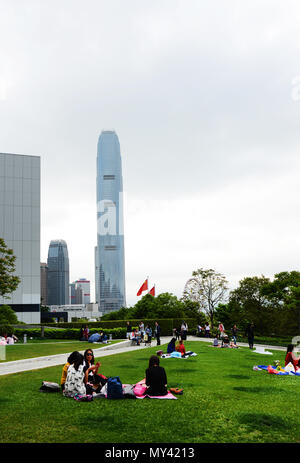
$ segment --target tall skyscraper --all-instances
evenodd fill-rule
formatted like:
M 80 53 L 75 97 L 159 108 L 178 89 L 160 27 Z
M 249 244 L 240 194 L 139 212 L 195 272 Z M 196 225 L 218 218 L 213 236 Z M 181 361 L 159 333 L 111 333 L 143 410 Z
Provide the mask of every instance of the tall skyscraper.
M 52 240 L 49 245 L 47 265 L 48 265 L 48 305 L 65 305 L 69 304 L 69 262 L 67 245 L 64 240 Z
M 13 252 L 16 257 L 15 263 L 16 267 L 15 275 L 19 277 L 21 281 L 16 290 L 11 295 L 9 299 L 0 298 L 0 304 L 8 304 L 15 310 L 18 320 L 27 323 L 40 323 L 40 156 L 35 156 L 0 153 L 0 237 L 4 239 L 6 244 Z
M 124 238 L 123 227 L 123 185 L 120 149 L 119 141 L 117 135 L 114 131 L 102 131 L 98 141 L 97 158 L 97 247 L 95 251 L 96 298 L 99 305 L 99 310 L 105 313 L 117 310 L 121 307 L 126 305 L 125 286 Z

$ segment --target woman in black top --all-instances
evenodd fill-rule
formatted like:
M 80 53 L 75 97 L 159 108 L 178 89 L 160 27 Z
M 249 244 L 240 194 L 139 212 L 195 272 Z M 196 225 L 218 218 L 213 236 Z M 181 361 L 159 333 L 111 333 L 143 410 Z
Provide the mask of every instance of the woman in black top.
M 154 355 L 149 358 L 149 367 L 146 371 L 146 384 L 148 387 L 146 394 L 153 396 L 160 396 L 167 395 L 168 391 L 167 390 L 167 378 L 166 373 L 164 368 L 159 366 L 159 358 Z

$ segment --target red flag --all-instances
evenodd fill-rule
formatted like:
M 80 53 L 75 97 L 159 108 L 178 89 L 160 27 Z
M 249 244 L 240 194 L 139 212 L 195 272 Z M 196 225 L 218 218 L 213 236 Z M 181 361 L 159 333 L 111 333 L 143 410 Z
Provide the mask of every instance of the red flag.
M 149 292 L 149 294 L 152 294 L 150 295 L 155 296 L 155 286 L 153 286 L 153 287 Z
M 146 279 L 140 288 L 137 293 L 137 296 L 141 295 L 143 291 L 147 290 L 148 288 L 148 279 Z

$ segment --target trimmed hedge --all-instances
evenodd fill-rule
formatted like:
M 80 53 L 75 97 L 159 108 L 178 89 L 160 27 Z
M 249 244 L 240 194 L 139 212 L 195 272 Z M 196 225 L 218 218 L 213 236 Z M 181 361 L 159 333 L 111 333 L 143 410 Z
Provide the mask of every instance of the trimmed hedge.
M 79 322 L 72 322 L 64 323 L 66 322 L 56 323 L 43 323 L 46 327 L 73 329 L 79 330 L 82 326 L 88 325 L 91 333 L 94 328 L 98 329 L 102 329 L 105 333 L 105 330 L 112 330 L 118 328 L 125 328 L 126 333 L 127 320 L 131 323 L 132 327 L 138 327 L 141 319 L 115 320 L 95 322 L 89 322 L 85 323 Z M 173 328 L 181 326 L 182 322 L 182 318 L 178 319 L 142 319 L 143 323 L 144 321 L 145 328 L 148 323 L 154 331 L 156 321 L 158 322 L 161 328 L 161 336 L 171 336 Z M 188 325 L 188 334 L 195 334 L 197 326 L 197 320 L 189 318 L 185 320 Z
M 79 329 L 72 328 L 66 329 L 52 329 L 44 328 L 44 338 L 53 339 L 66 339 L 79 340 Z M 41 338 L 41 329 L 36 329 L 30 328 L 32 329 L 15 329 L 15 335 L 20 339 L 26 332 L 27 338 L 30 337 L 37 338 Z M 108 335 L 111 334 L 113 339 L 126 339 L 126 328 L 116 328 L 114 329 L 103 329 L 104 334 Z M 93 334 L 100 331 L 99 329 L 93 328 L 90 331 L 89 335 Z

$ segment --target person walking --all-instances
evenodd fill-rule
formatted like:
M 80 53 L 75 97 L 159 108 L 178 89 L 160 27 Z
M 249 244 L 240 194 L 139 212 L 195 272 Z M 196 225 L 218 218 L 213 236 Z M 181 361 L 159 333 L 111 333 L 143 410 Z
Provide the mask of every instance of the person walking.
M 253 349 L 254 341 L 254 325 L 253 323 L 249 323 L 246 329 L 246 334 L 248 338 L 248 342 L 250 350 L 251 349 Z

